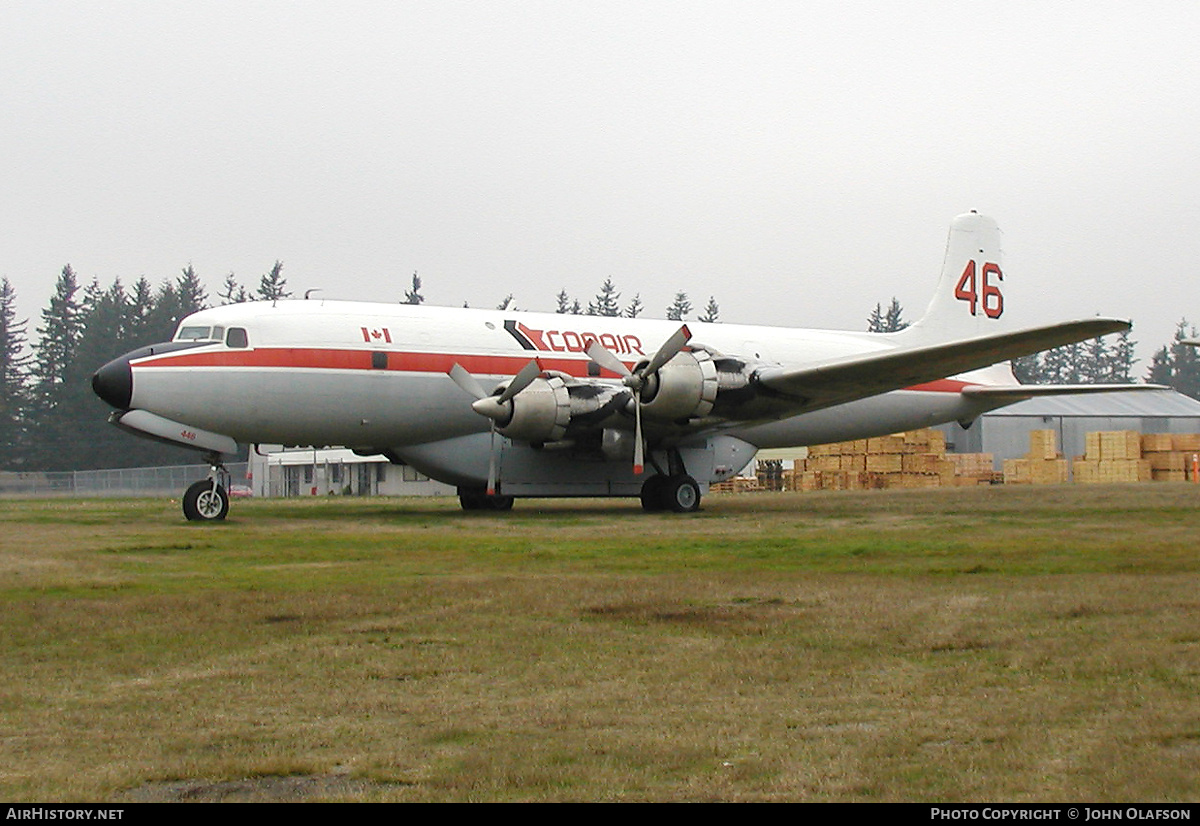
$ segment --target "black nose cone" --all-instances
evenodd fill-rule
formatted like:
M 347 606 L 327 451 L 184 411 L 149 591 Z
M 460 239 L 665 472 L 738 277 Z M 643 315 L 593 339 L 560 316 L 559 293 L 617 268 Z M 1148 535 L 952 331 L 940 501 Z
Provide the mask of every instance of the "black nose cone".
M 92 387 L 97 396 L 115 408 L 122 410 L 129 410 L 132 392 L 132 373 L 129 356 L 123 356 L 109 362 L 98 370 L 92 377 Z

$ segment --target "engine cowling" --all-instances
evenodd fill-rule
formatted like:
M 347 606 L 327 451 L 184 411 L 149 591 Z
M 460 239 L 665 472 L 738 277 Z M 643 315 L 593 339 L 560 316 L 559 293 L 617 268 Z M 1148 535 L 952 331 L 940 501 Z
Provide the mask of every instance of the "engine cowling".
M 496 431 L 509 438 L 532 443 L 552 442 L 563 438 L 571 419 L 571 401 L 565 382 L 558 376 L 536 379 L 507 403 L 509 408 L 506 418 L 496 420 Z
M 571 435 L 568 431 L 597 427 L 620 409 L 623 392 L 619 387 L 597 382 L 579 382 L 564 374 L 550 372 L 543 377 L 536 379 L 501 407 L 495 406 L 488 410 L 476 410 L 495 419 L 497 431 L 508 438 L 539 445 L 557 442 Z M 497 395 L 503 392 L 507 385 L 500 385 L 495 391 Z
M 697 349 L 679 352 L 656 372 L 648 376 L 640 394 L 643 416 L 664 421 L 676 421 L 706 417 L 711 411 L 719 390 L 718 371 L 711 354 L 705 349 Z M 635 373 L 649 362 L 642 362 L 633 369 Z

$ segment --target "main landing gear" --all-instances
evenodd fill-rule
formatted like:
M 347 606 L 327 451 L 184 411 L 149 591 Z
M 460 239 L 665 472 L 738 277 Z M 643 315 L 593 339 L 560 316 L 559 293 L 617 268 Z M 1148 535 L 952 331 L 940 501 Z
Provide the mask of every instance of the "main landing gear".
M 649 478 L 643 485 L 640 497 L 643 510 L 650 512 L 670 511 L 677 513 L 689 513 L 699 510 L 701 495 L 698 483 L 686 473 L 669 475 L 658 474 Z
M 189 521 L 215 521 L 224 520 L 228 512 L 230 499 L 228 491 L 230 474 L 220 462 L 219 457 L 209 456 L 210 471 L 208 478 L 192 484 L 184 494 L 182 504 L 183 513 Z
M 489 495 L 483 490 L 464 488 L 459 487 L 458 492 L 461 507 L 465 511 L 496 511 L 500 512 L 512 510 L 515 500 L 514 496 Z

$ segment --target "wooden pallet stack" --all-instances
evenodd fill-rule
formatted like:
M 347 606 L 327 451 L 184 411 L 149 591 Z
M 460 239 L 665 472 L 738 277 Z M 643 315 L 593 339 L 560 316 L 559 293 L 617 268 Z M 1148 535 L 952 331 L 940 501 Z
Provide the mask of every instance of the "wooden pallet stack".
M 1073 462 L 1074 481 L 1084 484 L 1105 484 L 1131 482 L 1145 482 L 1153 480 L 1151 461 L 1142 457 L 1142 435 L 1139 431 L 1125 430 L 1121 431 L 1098 431 L 1085 434 L 1085 454 Z
M 1069 464 L 1058 450 L 1056 432 L 1052 430 L 1035 430 L 1030 432 L 1029 449 L 1024 458 L 1005 460 L 1003 464 L 1004 484 L 1060 484 L 1069 481 Z
M 738 476 L 719 483 L 714 483 L 710 486 L 709 493 L 742 493 L 755 492 L 766 489 L 760 484 L 760 480 L 755 477 L 746 477 Z
M 944 434 L 938 430 L 924 429 L 880 437 L 810 447 L 808 459 L 797 462 L 785 479 L 785 487 L 790 490 L 854 490 L 876 488 L 917 488 L 956 485 L 956 465 L 946 455 Z
M 994 454 L 988 453 L 953 454 L 947 454 L 947 459 L 953 462 L 955 467 L 955 484 L 961 486 L 990 485 L 1002 480 L 1002 475 L 996 474 Z

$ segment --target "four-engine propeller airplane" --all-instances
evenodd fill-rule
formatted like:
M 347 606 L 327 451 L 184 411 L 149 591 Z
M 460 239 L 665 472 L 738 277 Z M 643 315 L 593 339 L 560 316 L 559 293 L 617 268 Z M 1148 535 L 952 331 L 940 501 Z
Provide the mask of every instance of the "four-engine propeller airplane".
M 816 444 L 887 434 L 952 421 L 968 423 L 989 410 L 1038 395 L 1109 390 L 1116 386 L 1029 386 L 1016 383 L 1008 359 L 1130 328 L 1128 322 L 1104 317 L 1019 329 L 1006 302 L 996 222 L 973 212 L 953 220 L 937 291 L 922 320 L 896 333 L 841 332 L 619 318 L 309 300 L 235 304 L 200 311 L 181 320 L 173 341 L 138 349 L 103 366 L 92 378 L 95 392 L 116 409 L 110 420 L 126 431 L 204 452 L 213 471 L 187 491 L 182 505 L 189 520 L 223 519 L 229 508 L 221 456 L 236 453 L 238 442 L 346 447 L 410 465 L 431 477 L 457 486 L 463 509 L 509 509 L 517 496 L 639 496 L 646 510 L 694 511 L 710 484 L 730 478 L 749 463 L 758 449 Z

